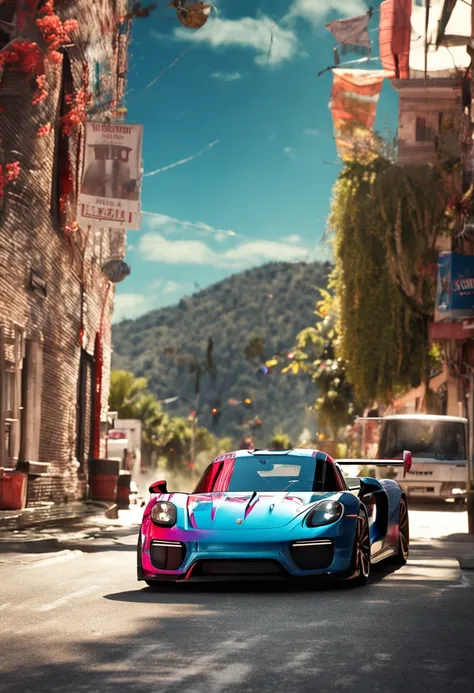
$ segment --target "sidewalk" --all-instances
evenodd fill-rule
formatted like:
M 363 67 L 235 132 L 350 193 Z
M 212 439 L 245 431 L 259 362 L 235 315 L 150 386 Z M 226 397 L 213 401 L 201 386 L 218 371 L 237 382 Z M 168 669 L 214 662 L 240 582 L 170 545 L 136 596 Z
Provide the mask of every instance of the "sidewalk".
M 40 526 L 27 528 L 20 530 L 0 531 L 0 553 L 49 553 L 66 549 L 88 552 L 97 551 L 108 549 L 122 537 L 137 535 L 143 512 L 143 508 L 133 504 L 128 510 L 119 510 L 117 515 L 113 520 L 106 516 L 107 508 L 116 508 L 107 504 L 92 504 L 77 504 L 89 507 L 82 509 L 82 513 L 65 521 L 59 520 L 55 523 L 48 523 L 48 527 Z

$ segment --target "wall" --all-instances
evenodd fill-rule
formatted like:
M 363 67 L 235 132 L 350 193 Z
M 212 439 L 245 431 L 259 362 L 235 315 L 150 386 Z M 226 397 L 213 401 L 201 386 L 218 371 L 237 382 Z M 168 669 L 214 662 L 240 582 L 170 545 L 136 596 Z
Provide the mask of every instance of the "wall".
M 461 85 L 453 78 L 423 80 L 422 79 L 394 80 L 392 85 L 399 93 L 400 100 L 399 104 L 398 155 L 400 164 L 424 164 L 433 162 L 441 139 L 444 147 L 453 156 L 460 156 L 460 139 L 459 135 L 462 111 L 461 100 Z M 428 128 L 424 131 L 419 126 L 417 138 L 417 118 L 425 121 Z
M 86 478 L 76 455 L 76 438 L 78 430 L 78 395 L 82 341 L 85 362 L 89 361 L 88 390 L 83 406 L 87 419 L 84 432 L 87 458 L 92 434 L 90 416 L 93 409 L 93 379 L 95 335 L 102 330 L 104 357 L 101 408 L 102 420 L 106 416 L 110 363 L 110 327 L 114 292 L 99 270 L 103 260 L 124 254 L 124 235 L 122 231 L 75 229 L 76 198 L 82 171 L 82 150 L 84 130 L 81 118 L 69 136 L 65 136 L 61 118 L 70 108 L 66 93 L 76 94 L 87 85 L 87 68 L 89 72 L 89 89 L 94 91 L 95 120 L 103 120 L 114 113 L 110 95 L 120 100 L 125 80 L 117 76 L 126 66 L 127 34 L 119 38 L 116 17 L 124 12 L 125 3 L 111 0 L 79 0 L 75 2 L 56 3 L 60 19 L 78 19 L 79 29 L 70 34 L 74 45 L 64 48 L 59 65 L 47 64 L 47 98 L 40 104 L 31 103 L 38 88 L 32 75 L 6 67 L 0 85 L 0 131 L 4 162 L 19 161 L 21 173 L 18 180 L 6 185 L 0 209 L 0 323 L 8 343 L 17 335 L 16 416 L 22 418 L 21 398 L 30 377 L 23 371 L 26 339 L 38 344 L 42 355 L 41 379 L 33 396 L 40 411 L 38 460 L 49 464 L 48 476 L 29 479 L 29 504 L 42 500 L 58 502 L 81 498 L 84 494 Z M 27 429 L 32 436 L 22 455 L 31 462 L 28 452 L 34 451 L 34 420 L 13 421 L 14 443 L 2 462 L 12 465 L 21 460 Z M 42 40 L 32 19 L 25 37 L 29 41 Z M 31 289 L 31 272 L 40 283 L 44 282 L 46 295 Z M 13 363 L 14 345 L 6 344 L 3 365 Z M 93 84 L 98 71 L 96 62 L 102 66 L 102 77 Z M 52 130 L 44 136 L 38 136 L 39 127 L 48 130 Z M 3 372 L 3 388 L 8 378 Z

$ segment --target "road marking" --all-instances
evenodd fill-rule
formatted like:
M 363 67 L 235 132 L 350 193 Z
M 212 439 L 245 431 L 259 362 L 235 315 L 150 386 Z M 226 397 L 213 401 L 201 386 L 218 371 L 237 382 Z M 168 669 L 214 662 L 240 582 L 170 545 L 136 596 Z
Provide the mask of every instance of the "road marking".
M 77 558 L 84 555 L 83 551 L 77 550 L 64 550 L 59 553 L 49 557 L 28 564 L 22 569 L 33 569 L 40 568 L 51 565 L 61 563 Z
M 97 585 L 92 585 L 72 593 L 61 598 L 51 603 L 42 605 L 42 606 L 35 610 L 41 612 L 45 612 L 53 610 L 68 603 L 72 599 L 81 597 L 86 596 L 100 587 Z

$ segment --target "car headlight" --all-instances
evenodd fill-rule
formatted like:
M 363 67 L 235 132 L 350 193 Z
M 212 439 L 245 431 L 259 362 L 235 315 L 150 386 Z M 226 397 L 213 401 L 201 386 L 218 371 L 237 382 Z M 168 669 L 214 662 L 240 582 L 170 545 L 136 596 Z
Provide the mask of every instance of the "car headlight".
M 322 526 L 333 523 L 340 519 L 344 511 L 344 506 L 340 503 L 336 501 L 322 501 L 317 504 L 309 514 L 307 520 L 307 525 L 313 527 Z
M 170 527 L 175 525 L 177 517 L 177 513 L 176 506 L 170 502 L 158 501 L 153 507 L 151 511 L 151 520 L 158 525 Z

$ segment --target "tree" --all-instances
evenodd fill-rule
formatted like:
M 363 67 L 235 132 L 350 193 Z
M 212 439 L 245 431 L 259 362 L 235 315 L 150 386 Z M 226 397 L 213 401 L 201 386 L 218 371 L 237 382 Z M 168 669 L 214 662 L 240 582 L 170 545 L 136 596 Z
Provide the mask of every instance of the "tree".
M 322 299 L 317 302 L 315 314 L 320 320 L 314 326 L 303 329 L 297 336 L 295 347 L 286 356 L 286 364 L 281 370 L 282 374 L 307 374 L 316 386 L 318 396 L 312 406 L 321 429 L 326 431 L 336 440 L 341 428 L 351 423 L 354 419 L 356 408 L 353 389 L 348 380 L 346 370 L 346 362 L 336 356 L 336 346 L 338 338 L 336 304 L 333 295 L 325 290 L 320 290 Z M 273 368 L 281 363 L 281 359 L 275 357 L 266 362 L 267 367 Z
M 121 370 L 112 370 L 110 378 L 109 405 L 109 410 L 118 412 L 119 418 L 126 419 L 139 418 L 135 415 L 137 402 L 147 391 L 147 380 L 144 378 L 137 378 L 133 373 Z
M 274 434 L 271 440 L 269 445 L 270 449 L 277 450 L 290 450 L 292 447 L 291 442 L 289 436 L 284 433 L 280 428 Z
M 261 363 L 264 358 L 264 342 L 262 338 L 257 335 L 253 335 L 246 346 L 244 352 L 247 360 L 252 363 Z

